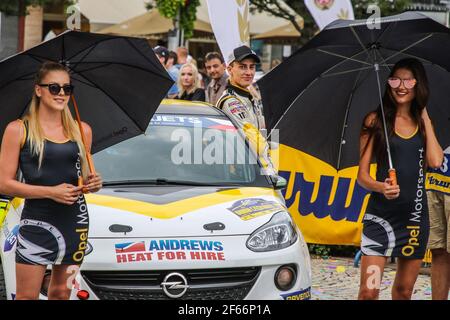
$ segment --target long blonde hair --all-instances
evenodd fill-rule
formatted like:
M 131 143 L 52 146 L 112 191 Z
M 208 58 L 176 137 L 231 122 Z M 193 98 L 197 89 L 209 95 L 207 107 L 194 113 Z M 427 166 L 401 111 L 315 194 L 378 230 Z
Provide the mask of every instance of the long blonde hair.
M 199 88 L 200 88 L 200 82 L 199 73 L 197 67 L 192 63 L 187 63 L 183 65 L 182 65 L 179 71 L 179 75 L 178 77 L 177 84 L 179 91 L 179 92 L 178 96 L 181 97 L 186 91 L 187 95 L 192 93 Z M 182 71 L 185 67 L 190 67 L 192 71 L 194 80 L 194 84 L 193 85 L 189 90 L 185 90 L 182 85 L 181 75 Z
M 45 140 L 45 136 L 38 117 L 39 112 L 40 98 L 36 95 L 35 88 L 34 90 L 31 102 L 27 113 L 24 115 L 23 120 L 27 125 L 27 129 L 28 133 L 27 138 L 29 142 L 32 154 L 33 154 L 39 157 L 39 169 L 41 166 L 44 152 Z M 86 179 L 89 171 L 86 156 L 86 152 L 85 147 L 82 141 L 80 131 L 77 123 L 73 118 L 68 106 L 66 105 L 61 114 L 64 133 L 68 139 L 77 143 L 80 152 L 81 170 L 83 178 Z M 45 62 L 41 67 L 35 77 L 35 85 L 40 84 L 44 77 L 49 73 L 55 71 L 63 71 L 69 73 L 68 69 L 62 65 L 54 62 Z

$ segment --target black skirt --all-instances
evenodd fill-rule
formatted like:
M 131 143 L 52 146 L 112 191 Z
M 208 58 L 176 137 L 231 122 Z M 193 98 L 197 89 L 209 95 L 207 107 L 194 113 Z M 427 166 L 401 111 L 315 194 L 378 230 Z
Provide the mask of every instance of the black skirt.
M 89 227 L 89 220 L 87 208 L 84 196 L 82 194 L 75 203 L 69 206 L 55 202 L 51 200 L 26 200 L 25 206 L 22 212 L 18 237 L 18 244 L 16 250 L 16 263 L 39 265 L 80 265 L 84 258 L 87 242 Z

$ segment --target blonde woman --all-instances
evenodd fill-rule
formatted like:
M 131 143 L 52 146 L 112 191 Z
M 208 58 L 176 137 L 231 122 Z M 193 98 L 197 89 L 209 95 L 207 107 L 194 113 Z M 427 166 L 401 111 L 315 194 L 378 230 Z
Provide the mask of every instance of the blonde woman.
M 52 275 L 48 292 L 49 299 L 68 299 L 70 295 L 70 284 L 69 277 L 73 276 L 73 265 L 78 266 L 83 262 L 89 226 L 89 219 L 85 200 L 81 187 L 77 186 L 78 177 L 82 176 L 89 192 L 95 192 L 101 189 L 102 183 L 100 176 L 88 173 L 85 148 L 82 142 L 78 126 L 72 116 L 68 107 L 69 98 L 73 90 L 68 72 L 63 65 L 51 62 L 45 62 L 37 73 L 32 101 L 27 114 L 21 119 L 8 124 L 3 137 L 0 153 L 0 193 L 26 199 L 22 213 L 16 251 L 16 300 L 38 299 L 41 286 L 47 265 L 52 265 Z M 89 150 L 92 142 L 92 130 L 86 123 L 82 123 Z M 16 181 L 16 175 L 19 168 L 24 176 L 24 182 Z
M 200 83 L 198 69 L 194 64 L 190 63 L 185 63 L 180 69 L 178 80 L 179 95 L 175 98 L 177 99 L 193 101 L 205 101 L 205 90 L 200 87 Z

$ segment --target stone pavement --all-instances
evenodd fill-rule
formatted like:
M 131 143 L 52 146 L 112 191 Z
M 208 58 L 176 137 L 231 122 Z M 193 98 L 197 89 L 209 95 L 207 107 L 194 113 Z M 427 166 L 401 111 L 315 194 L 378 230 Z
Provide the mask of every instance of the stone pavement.
M 357 299 L 359 287 L 360 272 L 359 268 L 353 268 L 353 259 L 347 258 L 334 258 L 324 259 L 312 257 L 312 300 L 353 300 Z M 415 286 L 412 298 L 414 300 L 431 300 L 431 280 L 429 274 L 429 268 L 424 268 L 419 276 Z M 379 299 L 386 300 L 391 300 L 391 290 L 395 275 L 395 264 L 389 264 L 386 268 L 383 276 Z

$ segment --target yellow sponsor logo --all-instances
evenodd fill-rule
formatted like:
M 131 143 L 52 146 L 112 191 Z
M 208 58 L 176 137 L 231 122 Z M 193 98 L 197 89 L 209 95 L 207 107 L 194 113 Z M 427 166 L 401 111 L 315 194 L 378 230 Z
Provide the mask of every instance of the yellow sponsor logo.
M 449 155 L 450 146 L 445 152 L 443 162 L 441 168 L 435 169 L 429 168 L 428 171 L 429 171 L 426 178 L 426 184 L 425 186 L 427 190 L 432 190 L 450 194 L 450 153 Z
M 418 226 L 407 226 L 407 229 L 410 230 L 410 236 L 408 240 L 408 244 L 403 247 L 402 250 L 402 254 L 405 256 L 409 256 L 413 255 L 415 251 L 415 247 L 419 247 L 419 239 L 418 239 L 420 232 L 420 227 Z
M 332 244 L 348 244 L 359 245 L 361 240 L 362 220 L 369 198 L 369 192 L 357 184 L 356 180 L 359 167 L 348 168 L 338 171 L 328 164 L 303 152 L 284 145 L 280 145 L 279 152 L 279 175 L 283 176 L 288 182 L 288 186 L 283 192 L 289 211 L 297 224 L 302 231 L 306 241 L 311 243 Z M 376 168 L 374 164 L 371 168 L 371 176 L 375 176 Z
M 277 202 L 273 201 L 268 201 L 264 199 L 253 198 L 249 199 L 240 200 L 236 202 L 228 209 L 245 221 L 264 215 L 271 214 L 286 210 L 286 208 Z
M 82 228 L 84 229 L 76 229 L 76 231 L 79 235 L 79 242 L 78 249 L 73 255 L 73 260 L 77 262 L 81 262 L 83 259 L 85 254 L 85 250 L 87 249 L 88 229 L 86 228 Z
M 450 177 L 448 176 L 442 175 L 438 173 L 429 173 L 427 174 L 426 185 L 426 189 L 428 190 L 432 190 L 450 194 Z
M 311 298 L 311 293 L 309 292 L 304 292 L 306 293 L 302 293 L 288 297 L 287 296 L 286 300 L 310 300 Z
M 299 291 L 283 295 L 281 296 L 286 300 L 310 300 L 311 298 L 311 289 L 309 286 L 309 288 Z

